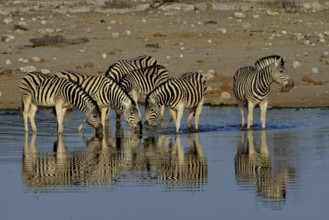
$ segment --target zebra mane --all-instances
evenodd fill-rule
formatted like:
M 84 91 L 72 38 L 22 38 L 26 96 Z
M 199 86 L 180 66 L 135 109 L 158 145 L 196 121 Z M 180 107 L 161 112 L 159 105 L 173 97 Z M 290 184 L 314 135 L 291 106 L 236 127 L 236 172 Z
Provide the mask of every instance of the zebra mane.
M 256 61 L 255 63 L 255 67 L 258 69 L 262 69 L 266 67 L 274 62 L 275 62 L 281 59 L 281 63 L 280 64 L 283 68 L 284 64 L 284 58 L 278 55 L 273 55 L 269 56 L 263 57 Z

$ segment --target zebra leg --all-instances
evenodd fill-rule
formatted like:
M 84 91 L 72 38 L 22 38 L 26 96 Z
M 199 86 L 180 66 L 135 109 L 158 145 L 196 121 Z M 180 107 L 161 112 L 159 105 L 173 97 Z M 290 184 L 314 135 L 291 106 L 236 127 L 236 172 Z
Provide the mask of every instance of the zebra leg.
M 159 116 L 160 120 L 160 121 L 164 121 L 164 111 L 165 107 L 163 104 L 160 108 L 160 118 Z
M 201 113 L 204 101 L 201 101 L 197 106 L 195 112 L 195 129 L 198 130 L 199 117 Z
M 24 128 L 25 132 L 28 132 L 28 129 L 29 111 L 31 103 L 31 99 L 29 98 L 27 99 L 23 99 L 23 114 L 24 124 Z
M 37 130 L 35 122 L 35 115 L 37 111 L 37 107 L 38 109 L 37 105 L 33 104 L 34 103 L 31 103 L 29 111 L 29 117 L 32 129 L 33 132 L 37 132 Z
M 104 107 L 100 109 L 101 113 L 101 122 L 103 126 L 104 129 L 105 127 L 105 126 L 107 115 L 108 107 Z
M 182 105 L 178 106 L 177 110 L 175 111 L 177 111 L 175 124 L 176 126 L 176 133 L 179 133 L 180 126 L 181 120 L 183 115 L 184 107 L 185 106 Z
M 61 134 L 63 133 L 63 125 L 64 117 L 66 110 L 66 108 L 63 108 L 61 104 L 56 104 L 55 106 L 57 118 L 58 128 L 58 133 Z
M 253 113 L 255 105 L 254 103 L 250 102 L 248 102 L 248 118 L 247 129 L 250 129 L 253 125 Z
M 261 123 L 262 129 L 265 129 L 266 119 L 266 113 L 268 105 L 268 101 L 265 101 L 259 104 L 260 106 L 261 113 L 261 117 L 260 120 L 261 118 Z
M 175 123 L 176 121 L 176 110 L 171 108 L 169 108 L 169 112 L 172 117 L 172 119 Z
M 191 122 L 194 115 L 195 115 L 195 111 L 192 107 L 190 110 L 189 108 L 189 115 L 187 120 L 187 124 L 189 129 L 192 129 L 193 127 Z
M 243 104 L 240 104 L 239 102 L 239 107 L 241 115 L 241 119 L 242 117 L 241 122 L 241 127 L 243 128 L 245 125 L 245 119 L 244 108 Z

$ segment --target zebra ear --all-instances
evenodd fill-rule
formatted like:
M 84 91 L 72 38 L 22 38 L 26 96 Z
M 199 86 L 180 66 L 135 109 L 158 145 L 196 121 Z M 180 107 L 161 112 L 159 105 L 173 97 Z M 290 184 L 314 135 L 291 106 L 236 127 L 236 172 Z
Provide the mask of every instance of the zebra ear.
M 275 67 L 277 67 L 281 66 L 281 65 L 283 58 L 279 58 L 275 63 Z

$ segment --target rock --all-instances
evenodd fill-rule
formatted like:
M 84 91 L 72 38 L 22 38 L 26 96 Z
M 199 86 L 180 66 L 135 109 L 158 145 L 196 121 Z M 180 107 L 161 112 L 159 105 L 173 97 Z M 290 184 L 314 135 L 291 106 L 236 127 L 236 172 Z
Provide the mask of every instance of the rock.
M 18 61 L 24 63 L 28 63 L 30 61 L 28 59 L 20 58 L 19 57 Z
M 10 24 L 12 22 L 12 18 L 8 17 L 7 17 L 3 19 L 3 23 L 8 24 Z
M 7 59 L 6 61 L 6 65 L 10 65 L 11 63 L 11 61 Z
M 312 73 L 318 73 L 319 72 L 317 67 L 312 67 L 311 70 Z
M 244 18 L 247 16 L 242 12 L 235 12 L 234 15 L 235 18 L 240 18 L 238 19 Z
M 4 35 L 3 37 L 2 35 L 1 41 L 5 42 L 9 42 L 14 40 L 16 38 L 12 35 Z
M 115 32 L 116 33 L 112 33 L 112 38 L 119 38 L 119 33 Z
M 44 74 L 48 74 L 52 72 L 51 71 L 47 69 L 41 69 L 40 72 Z
M 231 94 L 228 92 L 225 91 L 221 93 L 221 97 L 226 100 L 227 100 L 231 98 Z
M 301 66 L 301 62 L 297 61 L 293 61 L 292 66 L 294 69 L 299 68 Z
M 41 62 L 41 58 L 36 56 L 34 56 L 33 58 L 32 56 L 32 61 L 37 62 Z
M 37 70 L 37 68 L 33 66 L 26 66 L 24 67 L 20 67 L 19 70 L 23 73 L 27 73 L 32 72 Z
M 138 5 L 135 9 L 135 11 L 140 12 L 144 11 L 150 8 L 150 4 L 140 4 L 142 5 Z
M 267 10 L 266 11 L 266 15 L 271 16 L 275 16 L 279 14 L 278 12 L 275 12 L 269 9 Z

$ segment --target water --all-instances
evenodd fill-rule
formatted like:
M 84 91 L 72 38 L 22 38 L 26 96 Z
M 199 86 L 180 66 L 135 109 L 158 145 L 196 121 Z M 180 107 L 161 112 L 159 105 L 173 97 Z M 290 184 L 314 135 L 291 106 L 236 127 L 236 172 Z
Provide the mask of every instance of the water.
M 255 111 L 255 129 L 251 131 L 241 131 L 239 127 L 240 117 L 238 107 L 204 107 L 201 117 L 199 133 L 190 133 L 187 129 L 185 113 L 182 123 L 182 134 L 174 135 L 174 125 L 166 121 L 165 126 L 153 131 L 146 131 L 140 136 L 129 130 L 123 122 L 121 127 L 115 125 L 113 112 L 110 121 L 111 128 L 106 138 L 102 140 L 93 137 L 93 130 L 85 124 L 83 139 L 76 131 L 82 117 L 79 111 L 75 111 L 67 115 L 63 136 L 57 136 L 55 117 L 47 111 L 37 112 L 36 121 L 39 131 L 37 135 L 24 135 L 22 120 L 16 111 L 0 111 L 0 173 L 1 177 L 0 186 L 0 219 L 127 219 L 131 218 L 144 219 L 235 219 L 239 218 L 268 219 L 309 219 L 316 216 L 317 219 L 328 219 L 329 149 L 329 109 L 272 109 L 268 111 L 267 131 L 260 130 L 259 111 Z

